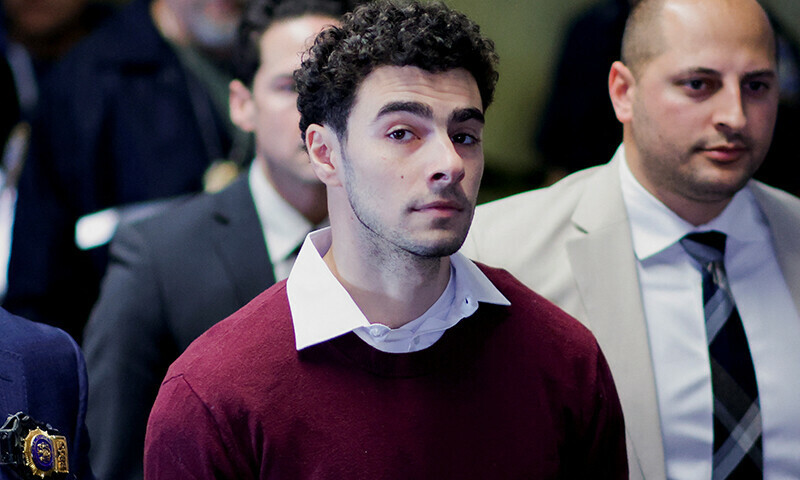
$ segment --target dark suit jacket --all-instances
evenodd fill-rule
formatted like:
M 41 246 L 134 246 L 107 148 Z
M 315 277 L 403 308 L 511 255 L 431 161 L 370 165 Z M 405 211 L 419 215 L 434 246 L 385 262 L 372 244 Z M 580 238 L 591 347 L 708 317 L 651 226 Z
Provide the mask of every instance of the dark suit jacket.
M 23 412 L 40 422 L 49 424 L 67 438 L 69 457 L 70 472 L 76 474 L 79 479 L 93 479 L 88 460 L 89 441 L 85 423 L 87 404 L 87 380 L 84 359 L 79 348 L 72 338 L 64 332 L 49 326 L 32 322 L 10 314 L 0 308 L 0 416 L 3 423 L 8 415 Z M 0 467 L 0 480 L 18 478 L 4 467 Z
M 78 339 L 97 295 L 107 260 L 107 247 L 82 252 L 75 245 L 75 223 L 80 217 L 106 208 L 202 190 L 202 175 L 212 159 L 225 157 L 231 141 L 222 116 L 214 110 L 209 96 L 194 76 L 186 71 L 173 50 L 157 31 L 148 12 L 148 0 L 135 0 L 72 49 L 50 73 L 41 91 L 40 114 L 33 124 L 30 155 L 20 180 L 9 272 L 9 286 L 4 306 L 15 314 L 61 327 Z
M 109 269 L 103 283 L 100 297 L 86 328 L 84 346 L 89 370 L 90 388 L 90 410 L 88 420 L 94 440 L 91 460 L 99 478 L 141 478 L 144 437 L 147 419 L 159 387 L 168 367 L 191 342 L 208 328 L 237 310 L 275 282 L 263 234 L 245 174 L 222 192 L 212 195 L 205 194 L 159 216 L 137 223 L 121 226 L 111 245 Z

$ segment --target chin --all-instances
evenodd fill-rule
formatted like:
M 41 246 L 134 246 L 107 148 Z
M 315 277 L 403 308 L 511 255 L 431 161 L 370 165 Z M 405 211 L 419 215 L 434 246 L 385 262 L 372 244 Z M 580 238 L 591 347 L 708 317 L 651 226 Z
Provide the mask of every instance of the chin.
M 457 252 L 461 247 L 465 239 L 466 235 L 453 235 L 452 237 L 439 239 L 425 244 L 420 243 L 415 249 L 414 253 L 423 257 L 436 258 L 447 257 Z
M 749 177 L 737 177 L 737 178 L 724 180 L 701 182 L 696 183 L 688 189 L 699 199 L 711 202 L 723 201 L 731 198 L 739 191 L 744 188 L 749 180 Z

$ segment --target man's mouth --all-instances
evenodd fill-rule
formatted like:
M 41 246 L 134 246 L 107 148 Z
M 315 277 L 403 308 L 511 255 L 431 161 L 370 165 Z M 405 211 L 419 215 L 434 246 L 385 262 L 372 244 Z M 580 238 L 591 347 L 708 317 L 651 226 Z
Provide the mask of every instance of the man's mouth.
M 726 143 L 724 144 L 716 144 L 702 147 L 700 150 L 705 156 L 714 160 L 724 162 L 735 161 L 750 150 L 744 143 Z

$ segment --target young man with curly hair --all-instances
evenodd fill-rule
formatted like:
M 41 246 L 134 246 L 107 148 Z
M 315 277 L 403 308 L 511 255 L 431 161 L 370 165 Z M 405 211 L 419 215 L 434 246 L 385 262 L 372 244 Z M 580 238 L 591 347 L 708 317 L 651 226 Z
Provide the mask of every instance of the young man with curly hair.
M 621 410 L 607 365 L 590 331 L 503 271 L 472 263 L 457 253 L 469 229 L 483 167 L 482 139 L 485 110 L 491 102 L 497 76 L 494 46 L 471 20 L 441 4 L 378 2 L 360 7 L 345 17 L 342 27 L 322 31 L 295 75 L 303 136 L 317 177 L 326 185 L 330 227 L 309 234 L 287 281 L 275 285 L 194 342 L 169 370 L 149 420 L 145 451 L 145 478 L 382 478 L 628 478 Z

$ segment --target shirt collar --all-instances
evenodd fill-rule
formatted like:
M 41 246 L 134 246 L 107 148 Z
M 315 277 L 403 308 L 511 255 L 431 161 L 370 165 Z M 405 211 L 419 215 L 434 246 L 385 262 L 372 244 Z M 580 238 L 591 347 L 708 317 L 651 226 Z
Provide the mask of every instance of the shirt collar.
M 248 171 L 248 182 L 253 197 L 256 210 L 264 235 L 271 263 L 277 264 L 287 259 L 294 254 L 308 232 L 312 230 L 313 225 L 281 196 L 267 179 L 258 162 L 253 161 Z
M 329 227 L 311 233 L 307 236 L 287 281 L 287 292 L 296 338 L 296 346 L 298 350 L 329 340 L 362 327 L 369 327 L 370 323 L 344 288 L 330 271 L 322 258 L 331 246 L 331 233 Z M 452 269 L 456 272 L 454 289 L 456 302 L 463 298 L 471 298 L 478 302 L 506 305 L 511 304 L 475 264 L 459 253 L 450 256 Z M 436 309 L 438 301 L 431 309 Z
M 620 146 L 615 155 L 619 165 L 622 194 L 630 221 L 632 237 L 635 254 L 640 261 L 644 260 L 665 250 L 677 242 L 688 233 L 715 230 L 722 232 L 742 242 L 761 241 L 769 235 L 766 220 L 759 208 L 754 196 L 747 186 L 736 193 L 722 213 L 704 225 L 695 226 L 681 218 L 643 187 L 631 172 L 624 154 L 624 147 Z

